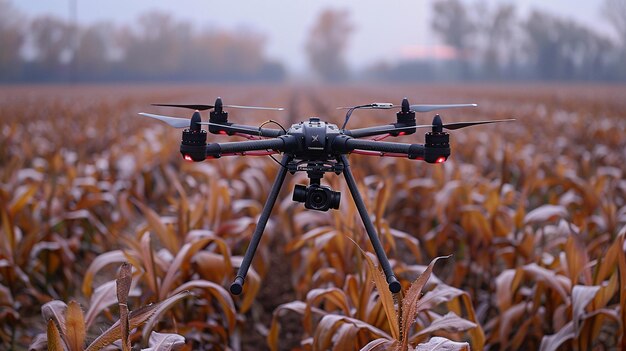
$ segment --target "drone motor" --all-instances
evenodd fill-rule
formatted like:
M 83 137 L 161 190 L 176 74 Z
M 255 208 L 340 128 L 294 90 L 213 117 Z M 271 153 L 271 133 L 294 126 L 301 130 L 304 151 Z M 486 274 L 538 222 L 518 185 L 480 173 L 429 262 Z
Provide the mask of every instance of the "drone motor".
M 192 117 L 189 128 L 183 131 L 180 149 L 182 155 L 185 160 L 199 162 L 206 160 L 207 132 L 201 128 L 200 121 L 201 123 L 201 118 L 200 114 L 197 110 Z
M 443 131 L 443 124 L 439 115 L 436 115 L 433 119 L 431 132 L 427 132 L 425 136 L 424 153 L 424 161 L 431 163 L 442 163 L 446 161 L 450 154 L 449 133 Z

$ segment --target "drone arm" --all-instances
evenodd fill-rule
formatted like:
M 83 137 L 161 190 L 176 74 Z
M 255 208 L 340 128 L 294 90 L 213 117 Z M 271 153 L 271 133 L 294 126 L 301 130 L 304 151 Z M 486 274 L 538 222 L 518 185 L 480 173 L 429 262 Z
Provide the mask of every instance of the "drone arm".
M 424 159 L 425 150 L 424 145 L 377 141 L 369 140 L 362 140 L 344 136 L 336 137 L 333 147 L 342 152 L 351 152 L 355 150 L 363 150 L 374 151 L 384 153 L 405 154 L 411 159 Z
M 238 132 L 241 133 L 251 135 L 264 137 L 271 138 L 276 138 L 286 133 L 283 130 L 267 128 L 260 128 L 251 126 L 236 124 L 232 124 L 231 126 L 238 128 Z
M 218 123 L 210 122 L 201 122 L 200 124 L 209 124 L 209 131 L 213 134 L 226 134 L 230 135 L 243 134 L 252 136 L 272 138 L 276 138 L 286 133 L 282 130 L 267 128 L 260 128 L 252 126 L 231 123 L 227 124 Z
M 345 134 L 354 138 L 361 138 L 365 137 L 381 135 L 389 133 L 389 129 L 394 127 L 393 123 L 392 125 L 386 125 L 354 129 L 345 131 Z
M 206 147 L 206 155 L 210 158 L 216 158 L 221 157 L 222 154 L 230 154 L 241 153 L 260 150 L 271 150 L 284 151 L 293 146 L 296 142 L 295 137 L 289 136 L 283 136 L 271 139 L 255 140 L 251 140 L 236 142 L 214 143 L 208 144 Z

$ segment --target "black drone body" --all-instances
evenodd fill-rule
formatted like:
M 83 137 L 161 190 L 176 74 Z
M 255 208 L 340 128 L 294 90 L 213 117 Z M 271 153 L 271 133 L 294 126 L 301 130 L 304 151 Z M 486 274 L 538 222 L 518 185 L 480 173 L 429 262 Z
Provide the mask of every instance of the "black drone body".
M 288 130 L 271 128 L 257 127 L 230 123 L 224 107 L 275 110 L 282 108 L 266 108 L 235 105 L 224 105 L 219 97 L 213 105 L 154 104 L 160 106 L 196 109 L 191 119 L 180 118 L 144 113 L 139 114 L 163 121 L 176 128 L 186 128 L 183 132 L 180 151 L 185 160 L 197 162 L 232 155 L 246 155 L 253 156 L 283 154 L 279 170 L 235 279 L 229 290 L 236 295 L 242 292 L 244 280 L 287 173 L 306 171 L 311 183 L 307 186 L 296 184 L 292 200 L 304 203 L 306 208 L 321 211 L 339 208 L 341 194 L 320 183 L 325 173 L 343 174 L 365 228 L 387 280 L 391 292 L 398 293 L 401 287 L 390 265 L 358 189 L 346 155 L 353 153 L 367 155 L 401 157 L 433 163 L 444 163 L 450 155 L 449 134 L 442 129 L 454 130 L 474 125 L 508 121 L 513 119 L 443 124 L 439 115 L 435 115 L 431 125 L 416 125 L 415 112 L 429 112 L 434 110 L 478 106 L 474 104 L 437 105 L 410 105 L 407 99 L 403 99 L 400 106 L 389 103 L 374 103 L 347 108 L 346 118 L 342 128 L 314 116 L 303 122 L 293 124 Z M 358 109 L 389 109 L 400 108 L 396 115 L 396 123 L 350 130 L 345 128 L 352 112 Z M 429 128 L 423 145 L 381 141 L 387 137 L 394 137 L 416 133 L 417 128 Z M 245 137 L 250 140 L 222 143 L 207 143 L 208 133 Z M 213 109 L 210 113 L 208 122 L 203 122 L 199 111 Z M 208 131 L 201 128 L 208 124 Z

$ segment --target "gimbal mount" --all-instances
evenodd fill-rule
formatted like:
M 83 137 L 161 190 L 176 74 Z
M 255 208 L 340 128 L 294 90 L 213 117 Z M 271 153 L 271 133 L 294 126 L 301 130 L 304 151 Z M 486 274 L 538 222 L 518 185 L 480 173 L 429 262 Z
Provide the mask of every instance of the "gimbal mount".
M 347 155 L 352 153 L 381 156 L 406 157 L 431 163 L 444 163 L 450 154 L 449 134 L 442 129 L 458 129 L 470 126 L 512 120 L 500 120 L 444 124 L 438 114 L 431 125 L 416 125 L 415 112 L 426 112 L 438 109 L 477 106 L 473 104 L 453 105 L 410 105 L 405 97 L 399 106 L 387 103 L 376 103 L 349 108 L 343 128 L 313 116 L 307 121 L 294 124 L 287 130 L 281 130 L 228 123 L 228 113 L 224 111 L 222 101 L 218 98 L 215 105 L 195 105 L 161 104 L 157 106 L 182 107 L 196 110 L 191 119 L 164 116 L 144 113 L 139 114 L 163 121 L 176 128 L 184 128 L 180 151 L 185 160 L 198 162 L 230 155 L 268 155 L 278 153 L 283 154 L 279 169 L 241 264 L 230 288 L 232 294 L 239 295 L 242 291 L 245 278 L 287 173 L 306 171 L 310 182 L 309 186 L 296 185 L 292 200 L 304 203 L 306 208 L 321 211 L 339 208 L 340 193 L 320 184 L 325 173 L 343 174 L 368 236 L 385 275 L 390 291 L 396 293 L 400 291 L 401 286 L 392 269 L 367 210 L 350 167 Z M 397 115 L 397 123 L 372 127 L 348 130 L 345 126 L 352 112 L 357 108 L 378 109 L 388 109 L 401 107 Z M 432 128 L 425 136 L 425 144 L 410 144 L 380 141 L 386 137 L 413 134 L 417 128 Z M 207 144 L 207 131 L 202 129 L 201 125 L 207 125 L 210 133 L 242 136 L 251 140 Z M 211 109 L 209 122 L 203 122 L 198 110 Z M 379 136 L 371 141 L 360 138 Z M 251 108 L 242 106 L 230 105 L 235 108 Z

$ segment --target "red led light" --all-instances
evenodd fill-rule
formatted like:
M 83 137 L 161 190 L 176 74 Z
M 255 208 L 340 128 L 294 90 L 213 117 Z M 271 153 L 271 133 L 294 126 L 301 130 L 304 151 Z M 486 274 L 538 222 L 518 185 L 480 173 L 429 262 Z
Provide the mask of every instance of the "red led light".
M 399 132 L 398 136 L 402 136 L 406 134 L 406 132 Z
M 438 163 L 442 163 L 446 161 L 446 158 L 442 156 L 442 157 L 437 158 L 435 162 Z
M 227 135 L 227 132 L 223 130 L 221 130 L 220 129 L 219 134 L 223 135 Z
M 192 157 L 189 155 L 184 155 L 184 159 L 187 161 L 193 161 Z

